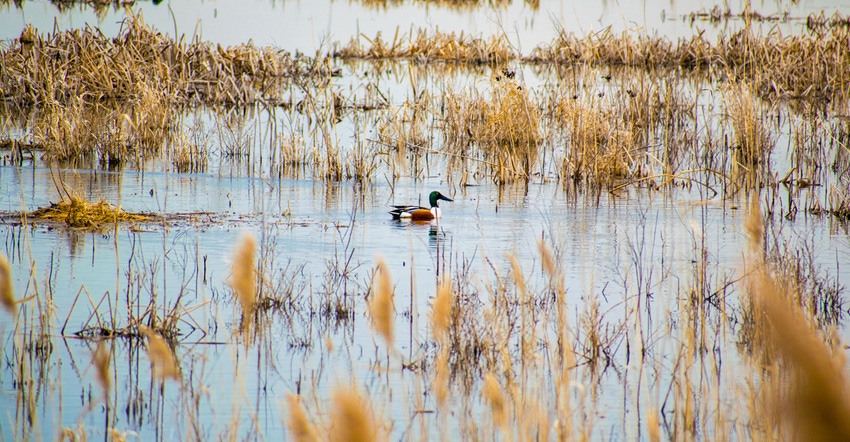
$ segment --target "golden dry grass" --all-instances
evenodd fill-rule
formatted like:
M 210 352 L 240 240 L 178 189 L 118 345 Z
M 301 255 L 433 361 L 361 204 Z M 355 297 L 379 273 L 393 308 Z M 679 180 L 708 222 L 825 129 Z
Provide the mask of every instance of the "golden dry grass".
M 232 268 L 232 274 L 229 282 L 242 309 L 242 331 L 250 331 L 254 320 L 254 313 L 257 307 L 256 272 L 255 258 L 257 246 L 256 240 L 252 234 L 246 232 L 243 236 L 234 253 Z
M 451 281 L 446 277 L 438 287 L 437 294 L 433 302 L 431 317 L 432 328 L 435 338 L 442 339 L 448 329 L 451 318 L 451 311 L 453 303 L 453 299 L 451 287 Z
M 111 391 L 112 385 L 111 364 L 112 352 L 108 345 L 106 345 L 104 340 L 102 340 L 97 342 L 97 346 L 92 356 L 92 364 L 94 367 L 97 381 L 103 391 L 104 397 L 108 397 Z
M 416 34 L 404 35 L 397 30 L 391 41 L 385 41 L 380 32 L 373 38 L 361 37 L 369 43 L 364 48 L 360 38 L 352 38 L 348 45 L 334 51 L 334 56 L 344 59 L 384 60 L 393 59 L 411 59 L 418 62 L 452 62 L 482 64 L 487 63 L 503 63 L 518 57 L 505 37 L 491 36 L 485 39 L 476 37 L 463 33 L 444 33 L 437 30 L 430 34 L 423 29 L 419 29 Z
M 151 221 L 154 217 L 144 214 L 124 212 L 120 207 L 116 207 L 104 201 L 92 203 L 81 197 L 68 194 L 68 196 L 58 203 L 53 203 L 48 207 L 42 207 L 26 214 L 27 218 L 34 220 L 44 220 L 62 222 L 73 228 L 100 228 L 120 222 Z
M 182 377 L 178 361 L 176 356 L 173 350 L 162 336 L 149 327 L 140 326 L 139 331 L 147 338 L 146 347 L 153 369 L 154 376 L 161 380 L 172 379 L 180 382 Z
M 294 394 L 290 394 L 286 397 L 289 413 L 289 419 L 287 422 L 287 426 L 289 433 L 296 442 L 317 442 L 321 440 L 315 427 L 309 419 L 301 404 L 301 400 L 300 396 Z
M 17 302 L 14 293 L 14 289 L 12 279 L 12 274 L 11 267 L 5 255 L 0 254 L 0 303 L 6 311 L 14 316 L 17 310 Z
M 108 38 L 96 29 L 89 28 L 65 31 L 45 36 L 28 27 L 1 54 L 0 87 L 12 101 L 21 105 L 43 105 L 55 100 L 63 104 L 73 97 L 84 96 L 89 102 L 115 100 L 145 100 L 153 91 L 172 105 L 197 101 L 212 104 L 248 104 L 269 100 L 276 101 L 282 89 L 293 78 L 325 77 L 332 74 L 324 62 L 290 54 L 270 47 L 260 49 L 250 44 L 228 47 L 197 41 L 187 44 L 181 40 L 173 40 L 146 25 L 141 16 L 131 16 L 123 25 L 118 37 Z
M 504 427 L 507 422 L 507 412 L 505 399 L 498 381 L 493 373 L 486 373 L 483 380 L 482 393 L 490 408 L 494 424 L 498 427 Z
M 766 162 L 768 156 L 772 147 L 772 142 L 769 130 L 767 129 L 755 98 L 750 91 L 753 89 L 745 83 L 729 85 L 724 91 L 724 98 L 729 119 L 734 130 L 735 150 L 737 161 L 748 169 L 753 169 Z
M 738 78 L 749 80 L 758 96 L 774 98 L 797 98 L 819 100 L 846 93 L 849 77 L 844 67 L 850 63 L 850 54 L 845 49 L 850 28 L 843 26 L 820 28 L 813 32 L 800 35 L 784 35 L 778 28 L 760 36 L 749 26 L 731 34 L 721 34 L 715 43 L 709 42 L 702 33 L 673 42 L 666 38 L 626 32 L 616 36 L 609 28 L 582 38 L 562 30 L 552 43 L 535 48 L 524 61 L 531 63 L 584 63 L 613 66 L 622 65 L 649 68 L 667 67 L 710 68 L 709 78 L 719 79 Z
M 372 321 L 372 326 L 385 340 L 388 346 L 392 347 L 394 336 L 394 328 L 393 330 L 394 316 L 393 285 L 391 275 L 385 261 L 379 258 L 377 263 L 377 267 L 373 282 L 374 291 L 369 302 L 369 310 Z
M 507 69 L 503 69 L 501 74 L 494 74 L 491 80 L 492 92 L 488 100 L 480 96 L 469 97 L 456 94 L 448 94 L 444 97 L 445 103 L 445 117 L 443 122 L 446 141 L 445 150 L 456 158 L 480 158 L 491 167 L 494 181 L 501 184 L 529 178 L 535 169 L 543 139 L 540 132 L 540 109 L 528 91 L 514 77 L 515 73 Z
M 331 442 L 370 442 L 384 439 L 379 433 L 372 408 L 368 401 L 354 389 L 339 387 L 333 393 L 333 409 L 331 415 L 331 425 L 328 436 Z

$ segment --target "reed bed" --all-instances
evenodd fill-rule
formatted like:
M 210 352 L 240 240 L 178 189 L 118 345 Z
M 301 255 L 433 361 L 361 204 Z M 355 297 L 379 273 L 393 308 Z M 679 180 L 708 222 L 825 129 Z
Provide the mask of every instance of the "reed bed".
M 515 0 L 358 0 L 362 5 L 373 8 L 384 8 L 397 7 L 409 3 L 419 3 L 437 6 L 444 8 L 464 11 L 465 10 L 477 10 L 483 7 L 501 8 L 509 5 Z M 534 9 L 539 8 L 539 0 L 523 0 L 525 4 Z
M 491 80 L 492 90 L 490 98 L 478 97 L 469 98 L 460 94 L 448 94 L 444 97 L 445 103 L 444 129 L 446 143 L 445 150 L 455 157 L 456 161 L 462 161 L 466 158 L 479 158 L 489 165 L 495 182 L 502 183 L 528 178 L 534 173 L 543 138 L 540 132 L 540 110 L 528 91 L 524 89 L 522 83 L 516 80 L 513 72 L 505 68 L 501 75 L 494 75 Z
M 132 16 L 125 21 L 117 37 L 108 38 L 95 28 L 59 32 L 43 35 L 28 27 L 0 53 L 3 67 L 0 77 L 0 86 L 8 100 L 20 107 L 45 105 L 55 101 L 64 105 L 75 97 L 83 97 L 88 102 L 124 101 L 143 100 L 145 96 L 138 90 L 141 82 L 147 90 L 159 91 L 168 105 L 177 106 L 192 103 L 242 105 L 266 101 L 277 102 L 282 90 L 295 78 L 327 77 L 332 73 L 322 58 L 312 59 L 302 55 L 294 56 L 284 51 L 245 45 L 226 48 L 197 40 L 188 43 L 170 38 L 146 25 L 141 16 Z
M 346 60 L 386 60 L 409 59 L 417 63 L 446 62 L 478 64 L 495 64 L 504 63 L 518 57 L 505 37 L 491 36 L 485 39 L 462 33 L 445 33 L 435 30 L 431 35 L 423 29 L 404 35 L 397 29 L 391 41 L 385 41 L 379 32 L 372 40 L 367 37 L 353 38 L 348 44 L 333 51 L 333 56 Z M 361 40 L 365 40 L 369 45 L 361 45 Z
M 777 31 L 771 31 L 764 35 L 757 35 L 750 26 L 729 35 L 721 35 L 715 43 L 709 42 L 701 34 L 673 42 L 663 37 L 626 33 L 615 35 L 609 28 L 582 38 L 561 30 L 559 37 L 548 45 L 537 47 L 523 60 L 528 63 L 538 63 L 614 65 L 637 66 L 646 68 L 673 67 L 705 70 L 709 80 L 744 79 L 752 83 L 753 92 L 761 97 L 773 99 L 801 99 L 819 101 L 845 97 L 848 91 L 848 80 L 842 67 L 848 63 L 850 56 L 845 49 L 850 29 L 842 26 L 835 26 L 799 35 L 784 35 Z

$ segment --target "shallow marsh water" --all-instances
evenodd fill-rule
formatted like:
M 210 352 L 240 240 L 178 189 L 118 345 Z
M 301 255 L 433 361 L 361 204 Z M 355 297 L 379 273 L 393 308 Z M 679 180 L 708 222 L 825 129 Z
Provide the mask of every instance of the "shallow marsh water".
M 55 177 L 90 201 L 105 200 L 126 210 L 168 215 L 165 219 L 93 232 L 40 222 L 24 227 L 8 217 L 0 230 L 18 294 L 48 296 L 52 305 L 23 304 L 20 322 L 0 322 L 5 361 L 0 380 L 0 429 L 5 439 L 55 438 L 64 427 L 95 440 L 115 430 L 141 440 L 213 439 L 264 440 L 288 437 L 286 394 L 301 393 L 315 421 L 327 424 L 332 390 L 350 383 L 365 391 L 391 440 L 499 437 L 489 429 L 489 407 L 481 397 L 480 381 L 465 386 L 461 369 L 453 381 L 447 409 L 437 406 L 429 367 L 436 352 L 429 317 L 440 276 L 458 277 L 465 302 L 482 307 L 481 323 L 499 296 L 518 292 L 508 256 L 516 256 L 527 285 L 545 316 L 550 282 L 542 269 L 538 240 L 553 248 L 566 285 L 567 314 L 577 353 L 593 351 L 592 339 L 603 339 L 610 354 L 579 366 L 570 391 L 592 439 L 648 439 L 642 408 L 658 408 L 669 435 L 676 421 L 678 379 L 693 293 L 706 288 L 703 338 L 693 359 L 701 376 L 691 394 L 708 402 L 702 416 L 744 414 L 740 393 L 747 385 L 736 327 L 744 313 L 740 306 L 747 248 L 744 220 L 749 214 L 746 191 L 727 198 L 682 182 L 658 191 L 636 186 L 617 192 L 574 188 L 554 180 L 547 170 L 527 184 L 496 186 L 485 175 L 469 187 L 446 175 L 443 159 L 425 158 L 416 173 L 394 179 L 387 161 L 373 180 L 335 182 L 274 172 L 269 133 L 317 134 L 292 110 L 239 114 L 234 134 L 209 141 L 213 157 L 202 173 L 177 173 L 167 158 L 119 171 L 45 168 L 38 160 L 0 167 L 0 212 L 29 211 L 60 200 Z M 172 12 L 179 33 L 191 33 L 199 21 L 202 38 L 226 45 L 248 42 L 311 53 L 325 43 L 383 31 L 385 38 L 412 25 L 485 34 L 505 32 L 523 50 L 553 39 L 559 22 L 568 30 L 645 28 L 673 38 L 697 32 L 682 16 L 711 6 L 696 2 L 580 5 L 563 2 L 542 2 L 538 10 L 518 1 L 505 8 L 456 10 L 420 3 L 371 10 L 355 2 L 172 3 L 171 8 L 140 2 L 146 20 L 165 33 L 172 29 Z M 826 200 L 826 188 L 836 177 L 826 176 L 821 187 L 763 192 L 771 240 L 782 253 L 801 255 L 830 286 L 850 285 L 848 225 L 835 217 L 788 210 L 792 201 Z M 113 390 L 105 401 L 90 359 L 97 343 L 73 335 L 115 312 L 115 328 L 126 323 L 128 299 L 143 309 L 154 294 L 162 311 L 176 306 L 183 312 L 175 348 L 183 373 L 183 383 L 153 381 L 147 356 L 138 338 L 106 340 L 113 350 Z M 283 307 L 260 314 L 257 340 L 248 344 L 234 332 L 241 317 L 227 282 L 234 249 L 246 231 L 259 238 L 266 289 L 286 297 Z M 84 6 L 60 14 L 48 3 L 28 2 L 0 11 L 0 39 L 15 39 L 28 21 L 43 31 L 92 23 L 111 36 L 125 13 L 111 9 L 99 16 Z M 417 74 L 404 63 L 368 78 L 386 92 L 391 106 L 401 106 L 423 82 L 431 93 L 462 92 L 490 83 L 490 73 Z M 543 416 L 553 417 L 553 320 L 540 317 L 535 344 L 541 351 L 519 378 L 528 397 L 539 396 Z M 371 328 L 366 302 L 378 256 L 386 260 L 395 284 L 394 352 Z M 445 216 L 438 225 L 393 222 L 387 212 L 390 204 L 424 203 L 430 190 L 440 190 L 455 200 L 442 205 Z M 348 114 L 334 129 L 340 145 L 357 146 L 356 137 L 373 138 L 378 130 L 377 116 Z M 781 123 L 772 159 L 780 175 L 791 167 L 793 128 Z M 362 93 L 366 68 L 346 65 L 337 86 L 355 98 Z M 801 5 L 758 5 L 763 15 L 788 8 L 796 17 L 823 10 L 828 15 L 840 6 L 812 2 Z M 589 94 L 620 89 L 600 79 L 603 70 L 587 73 Z M 708 427 L 700 436 L 747 437 L 745 430 Z M 843 304 L 834 322 L 844 343 L 850 341 Z M 499 344 L 515 352 L 524 336 L 512 334 Z M 532 89 L 547 84 L 525 67 L 524 78 Z M 495 363 L 480 359 L 470 371 L 479 375 Z M 214 115 L 186 116 L 203 121 L 216 132 Z M 775 24 L 792 31 L 800 22 Z M 44 324 L 36 315 L 48 311 Z
M 377 256 L 386 258 L 396 286 L 396 340 L 399 357 L 408 364 L 420 361 L 432 348 L 428 316 L 439 272 L 468 266 L 481 303 L 488 303 L 494 270 L 507 273 L 505 254 L 517 256 L 531 288 L 545 286 L 536 243 L 542 238 L 560 250 L 559 263 L 565 277 L 571 322 L 579 323 L 589 297 L 599 301 L 603 323 L 620 328 L 635 295 L 647 297 L 645 325 L 660 376 L 672 369 L 661 348 L 676 346 L 660 331 L 675 326 L 682 289 L 703 253 L 712 279 L 734 281 L 742 276 L 745 235 L 742 228 L 742 203 L 702 198 L 682 190 L 597 198 L 567 194 L 557 183 L 509 187 L 480 186 L 449 190 L 439 179 L 397 182 L 394 191 L 386 185 L 361 186 L 300 180 L 262 181 L 257 178 L 122 172 L 77 171 L 67 180 L 94 197 L 120 203 L 126 210 L 177 213 L 210 212 L 209 216 L 171 222 L 166 230 L 159 222 L 97 233 L 74 231 L 39 223 L 27 229 L 4 225 L 5 253 L 12 258 L 20 291 L 33 282 L 50 285 L 54 308 L 51 352 L 33 355 L 32 375 L 38 386 L 35 433 L 49 438 L 59 426 L 73 428 L 80 422 L 91 438 L 105 430 L 107 415 L 102 401 L 85 399 L 100 394 L 89 363 L 93 342 L 73 338 L 72 333 L 82 329 L 103 293 L 125 292 L 128 269 L 156 269 L 156 274 L 135 290 L 143 298 L 157 291 L 164 306 L 179 292 L 187 309 L 200 305 L 182 325 L 178 349 L 186 387 L 182 391 L 170 380 L 161 391 L 150 379 L 149 366 L 137 342 L 115 339 L 114 427 L 138 433 L 140 438 L 175 439 L 190 433 L 189 425 L 199 425 L 205 438 L 215 438 L 236 421 L 242 437 L 258 433 L 269 439 L 285 433 L 283 396 L 294 391 L 325 398 L 336 385 L 354 380 L 366 387 L 380 413 L 392 424 L 392 438 L 418 438 L 419 429 L 407 427 L 420 419 L 433 437 L 458 430 L 438 429 L 433 413 L 413 419 L 418 409 L 434 411 L 434 401 L 418 371 L 403 370 L 391 359 L 386 371 L 386 347 L 369 327 L 363 297 Z M 247 347 L 232 340 L 231 329 L 238 320 L 226 286 L 234 246 L 243 232 L 253 232 L 271 250 L 276 270 L 289 273 L 282 279 L 293 282 L 292 295 L 319 304 L 330 272 L 349 256 L 354 271 L 347 290 L 355 300 L 353 320 L 337 322 L 318 313 L 269 314 L 259 343 Z M 600 378 L 593 406 L 604 417 L 595 426 L 600 435 L 631 438 L 641 433 L 627 405 L 642 388 L 621 351 L 617 353 L 613 369 Z M 781 236 L 793 244 L 810 243 L 817 264 L 834 275 L 841 286 L 850 283 L 850 270 L 838 265 L 850 258 L 846 228 L 822 217 L 803 217 L 783 224 Z M 3 210 L 39 207 L 57 198 L 48 169 L 2 168 Z M 443 203 L 445 218 L 436 226 L 393 222 L 385 211 L 392 202 L 415 201 L 433 187 L 446 190 L 455 202 Z M 3 414 L 17 416 L 15 375 L 5 372 Z M 716 356 L 732 366 L 737 358 L 733 342 L 725 342 Z M 194 423 L 186 417 L 188 392 L 199 397 Z M 3 330 L 7 350 L 16 338 L 11 322 Z M 72 304 L 83 286 L 92 298 Z M 35 262 L 33 281 L 28 281 L 28 262 Z M 55 335 L 67 320 L 66 338 Z

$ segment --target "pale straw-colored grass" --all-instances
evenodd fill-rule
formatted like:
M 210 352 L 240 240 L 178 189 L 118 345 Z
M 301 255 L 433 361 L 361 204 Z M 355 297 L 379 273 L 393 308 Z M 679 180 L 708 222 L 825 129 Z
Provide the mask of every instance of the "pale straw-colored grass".
M 308 417 L 304 409 L 301 404 L 301 399 L 299 395 L 293 394 L 287 395 L 287 403 L 289 411 L 289 418 L 287 425 L 289 433 L 296 442 L 313 442 L 321 440 L 315 427 Z
M 252 234 L 246 233 L 243 237 L 235 252 L 232 267 L 232 275 L 230 280 L 230 284 L 233 289 L 242 309 L 243 317 L 242 327 L 243 331 L 248 330 L 253 323 L 254 313 L 257 305 L 255 256 L 257 247 L 256 240 Z
M 386 341 L 387 345 L 391 347 L 394 339 L 393 320 L 393 309 L 394 309 L 392 277 L 385 261 L 379 257 L 376 271 L 373 282 L 374 291 L 369 302 L 369 309 L 372 320 L 373 327 Z
M 17 308 L 17 303 L 15 298 L 12 280 L 12 274 L 10 265 L 5 255 L 0 254 L 0 303 L 6 311 L 15 316 Z
M 140 326 L 139 330 L 147 339 L 146 347 L 153 369 L 154 376 L 161 380 L 171 379 L 181 381 L 181 372 L 177 358 L 173 351 L 164 338 L 152 329 L 144 326 Z
M 380 436 L 377 430 L 371 405 L 354 389 L 339 387 L 333 393 L 333 402 L 332 421 L 329 436 L 330 442 L 369 442 L 379 440 Z
M 104 397 L 108 399 L 112 386 L 112 379 L 110 366 L 111 364 L 111 350 L 105 343 L 102 339 L 98 344 L 92 356 L 92 364 L 94 367 L 97 381 L 103 390 Z

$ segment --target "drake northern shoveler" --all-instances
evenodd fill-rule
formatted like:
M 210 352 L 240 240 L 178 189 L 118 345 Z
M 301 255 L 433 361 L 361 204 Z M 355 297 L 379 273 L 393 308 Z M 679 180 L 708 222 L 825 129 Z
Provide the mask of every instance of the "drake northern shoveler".
M 407 219 L 415 221 L 429 221 L 441 217 L 441 211 L 438 205 L 438 200 L 442 200 L 450 202 L 454 200 L 442 195 L 439 191 L 434 191 L 429 194 L 430 209 L 415 205 L 393 205 L 393 210 L 389 212 L 393 217 L 393 219 Z

